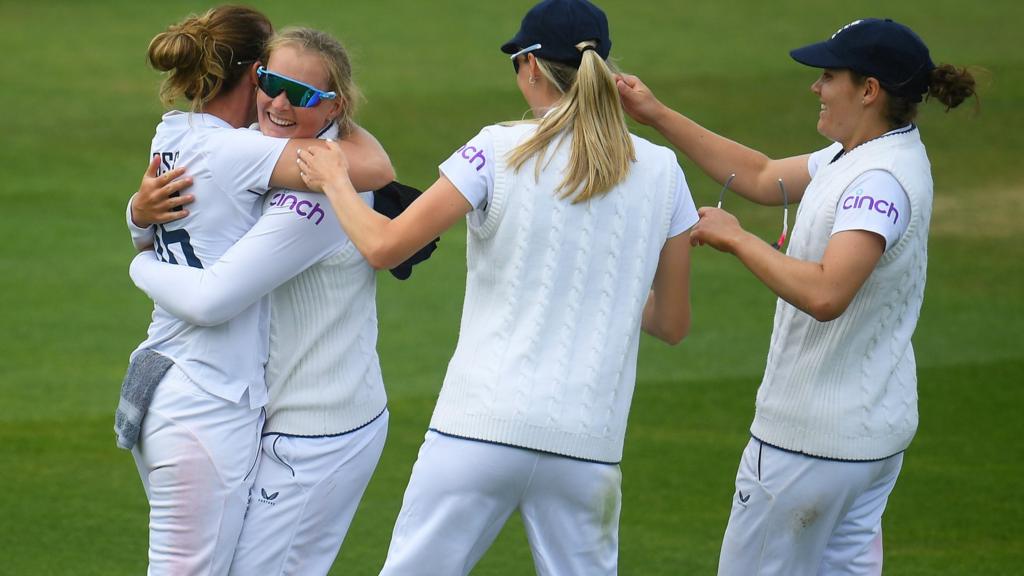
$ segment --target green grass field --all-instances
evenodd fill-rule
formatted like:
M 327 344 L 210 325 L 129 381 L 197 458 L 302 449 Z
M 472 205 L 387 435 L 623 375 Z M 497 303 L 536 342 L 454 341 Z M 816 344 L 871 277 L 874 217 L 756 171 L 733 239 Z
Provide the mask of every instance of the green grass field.
M 1024 565 L 1024 501 L 1016 493 L 1023 472 L 1020 411 L 1024 400 L 1024 113 L 1024 56 L 1016 29 L 1024 18 L 1019 0 L 989 0 L 967 4 L 950 0 L 814 2 L 808 0 L 695 2 L 607 0 L 615 54 L 624 69 L 638 74 L 667 102 L 716 130 L 779 157 L 825 146 L 814 130 L 819 102 L 807 90 L 816 73 L 789 60 L 788 49 L 821 39 L 858 16 L 888 16 L 909 23 L 929 42 L 935 60 L 984 66 L 981 114 L 967 108 L 945 116 L 936 103 L 926 107 L 920 121 L 936 181 L 927 297 L 916 338 L 922 423 L 885 516 L 887 575 L 1012 575 Z M 148 39 L 184 14 L 207 7 L 197 2 L 1 0 L 0 108 L 8 128 L 0 149 L 0 473 L 0 575 L 118 575 L 145 572 L 148 507 L 131 456 L 113 447 L 112 415 L 128 353 L 145 335 L 151 304 L 130 282 L 126 271 L 133 251 L 123 224 L 123 205 L 137 186 L 161 109 L 155 96 L 159 77 L 144 65 Z M 694 254 L 692 333 L 678 348 L 644 338 L 624 463 L 621 573 L 627 575 L 713 574 L 768 341 L 775 298 L 732 259 L 706 249 Z M 499 45 L 513 34 L 530 2 L 380 0 L 375 2 L 253 2 L 279 24 L 306 24 L 332 31 L 351 47 L 366 101 L 359 119 L 386 145 L 403 181 L 425 187 L 436 175 L 436 165 L 485 124 L 522 117 L 526 109 Z M 388 445 L 332 574 L 375 574 L 383 561 L 401 497 L 457 335 L 465 269 L 463 228 L 446 233 L 436 256 L 404 285 L 383 274 L 379 283 L 380 351 L 392 414 Z M 522 525 L 513 519 L 473 574 L 516 575 L 533 573 Z M 733 199 L 729 206 L 766 239 L 775 233 L 778 213 Z M 682 158 L 697 204 L 713 203 L 718 188 Z

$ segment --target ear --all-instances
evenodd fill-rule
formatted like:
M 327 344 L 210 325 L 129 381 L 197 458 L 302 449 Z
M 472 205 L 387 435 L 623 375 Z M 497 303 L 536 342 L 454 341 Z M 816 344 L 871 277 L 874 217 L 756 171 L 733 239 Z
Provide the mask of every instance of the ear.
M 335 99 L 328 101 L 330 108 L 328 116 L 333 121 L 340 117 L 347 103 L 344 97 L 339 94 Z
M 870 105 L 876 101 L 881 97 L 882 89 L 878 80 L 873 77 L 868 77 L 862 85 L 862 103 L 866 106 Z
M 251 66 L 249 70 L 248 76 L 249 80 L 254 87 L 258 86 L 258 82 L 257 69 L 262 66 L 262 62 L 256 60 Z
M 530 71 L 530 75 L 539 79 L 543 78 L 539 65 L 536 58 L 531 52 L 526 55 L 528 62 L 527 62 Z

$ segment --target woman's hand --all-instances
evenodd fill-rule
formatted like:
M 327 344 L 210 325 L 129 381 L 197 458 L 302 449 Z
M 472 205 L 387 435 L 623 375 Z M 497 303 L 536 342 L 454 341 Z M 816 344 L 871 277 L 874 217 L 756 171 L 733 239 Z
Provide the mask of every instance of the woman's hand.
M 319 192 L 325 192 L 324 187 L 329 184 L 340 186 L 351 187 L 348 171 L 348 162 L 345 154 L 337 142 L 332 140 L 326 142 L 327 149 L 311 148 L 297 150 L 297 161 L 302 179 L 311 190 Z
M 153 224 L 162 224 L 185 218 L 190 212 L 182 207 L 192 202 L 195 197 L 190 194 L 181 194 L 181 191 L 192 185 L 192 178 L 184 176 L 185 168 L 179 167 L 157 176 L 157 171 L 161 161 L 159 155 L 154 155 L 144 175 L 138 191 L 131 199 L 131 215 L 133 223 L 141 229 Z
M 692 246 L 697 246 L 707 244 L 718 250 L 725 252 L 734 252 L 737 244 L 746 233 L 739 223 L 736 217 L 722 209 L 711 207 L 702 207 L 697 211 L 700 218 L 697 224 L 691 229 L 690 240 Z
M 654 125 L 657 118 L 664 110 L 664 106 L 654 95 L 651 91 L 638 77 L 619 73 L 615 78 L 622 105 L 627 114 L 635 120 L 645 125 Z

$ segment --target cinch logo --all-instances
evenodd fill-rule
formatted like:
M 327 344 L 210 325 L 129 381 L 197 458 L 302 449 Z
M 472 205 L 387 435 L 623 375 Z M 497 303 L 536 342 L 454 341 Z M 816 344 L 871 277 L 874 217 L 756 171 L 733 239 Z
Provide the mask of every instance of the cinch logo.
M 893 224 L 896 224 L 899 218 L 899 213 L 895 206 L 891 203 L 882 199 L 876 200 L 870 196 L 862 195 L 863 189 L 858 189 L 855 194 L 847 197 L 843 202 L 842 206 L 843 210 L 860 209 L 866 205 L 868 210 L 883 214 L 892 219 Z
M 278 496 L 280 492 L 275 492 L 269 495 L 262 487 L 260 490 L 262 497 L 257 500 L 260 502 L 265 503 L 271 505 L 277 505 L 274 501 Z
M 317 226 L 323 221 L 325 214 L 319 203 L 313 203 L 307 200 L 299 200 L 294 194 L 277 193 L 271 199 L 270 206 L 275 206 L 284 207 L 311 221 L 315 215 L 319 217 L 315 223 Z
M 472 146 L 465 145 L 457 150 L 457 151 L 463 158 L 468 160 L 470 164 L 474 164 L 476 160 L 480 161 L 478 166 L 476 166 L 476 170 L 479 171 L 486 165 L 486 160 L 483 151 Z
M 862 22 L 864 20 L 859 19 L 844 26 L 838 30 L 832 35 L 831 39 L 834 39 L 837 35 L 851 27 L 856 25 Z

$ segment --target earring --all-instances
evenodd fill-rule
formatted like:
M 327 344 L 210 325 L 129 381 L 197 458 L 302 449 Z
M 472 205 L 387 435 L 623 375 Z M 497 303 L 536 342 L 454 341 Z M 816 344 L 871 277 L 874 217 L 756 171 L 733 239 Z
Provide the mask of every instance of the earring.
M 536 84 L 536 77 L 535 77 L 531 75 L 528 80 L 528 81 L 531 86 L 535 86 Z

